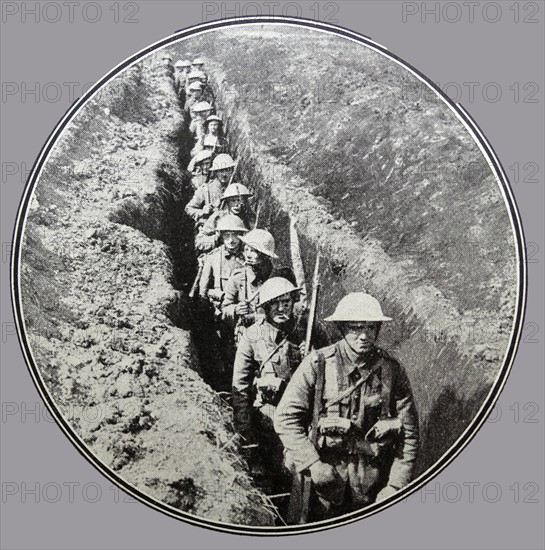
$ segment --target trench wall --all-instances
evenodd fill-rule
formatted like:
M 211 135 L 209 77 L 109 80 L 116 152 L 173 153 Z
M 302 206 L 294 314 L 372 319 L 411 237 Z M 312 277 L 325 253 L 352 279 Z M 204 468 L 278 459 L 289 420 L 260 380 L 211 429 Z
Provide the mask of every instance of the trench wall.
M 64 135 L 38 181 L 27 223 L 21 270 L 24 318 L 33 355 L 46 384 L 65 417 L 91 452 L 130 484 L 173 507 L 215 521 L 253 525 L 274 525 L 275 513 L 266 497 L 254 486 L 235 443 L 230 410 L 202 379 L 191 335 L 191 320 L 185 290 L 195 271 L 192 241 L 183 209 L 189 197 L 188 179 L 182 167 L 187 161 L 186 130 L 172 86 L 169 70 L 153 55 L 119 75 L 79 112 Z
M 252 127 L 245 106 L 244 93 L 230 82 L 220 63 L 211 60 L 209 64 L 219 95 L 219 102 L 225 112 L 230 143 L 240 158 L 239 177 L 253 188 L 255 195 L 255 207 L 259 206 L 261 227 L 268 228 L 275 236 L 283 264 L 290 265 L 289 219 L 295 221 L 301 243 L 307 281 L 311 281 L 316 252 L 320 250 L 322 258 L 321 290 L 318 317 L 323 318 L 332 312 L 338 300 L 348 292 L 366 290 L 379 299 L 394 322 L 384 324 L 379 343 L 404 365 L 411 381 L 421 423 L 421 448 L 418 467 L 420 473 L 434 463 L 458 438 L 473 418 L 489 390 L 501 364 L 501 353 L 486 354 L 489 332 L 481 333 L 479 327 L 460 312 L 431 281 L 415 285 L 402 263 L 392 259 L 377 240 L 359 235 L 343 217 L 333 211 L 326 200 L 310 192 L 309 185 L 286 164 L 270 154 L 268 148 L 255 137 L 259 133 Z M 323 326 L 332 342 L 340 336 L 331 327 Z

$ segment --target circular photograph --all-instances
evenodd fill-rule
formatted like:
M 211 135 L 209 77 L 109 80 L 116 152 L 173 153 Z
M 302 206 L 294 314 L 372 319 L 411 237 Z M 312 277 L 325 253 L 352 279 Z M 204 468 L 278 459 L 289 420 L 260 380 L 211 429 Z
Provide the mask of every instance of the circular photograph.
M 267 17 L 219 21 L 179 32 L 137 54 L 113 70 L 72 107 L 50 137 L 34 167 L 20 209 L 13 256 L 13 294 L 20 339 L 34 382 L 56 419 L 78 450 L 117 485 L 157 510 L 198 525 L 231 532 L 275 535 L 319 530 L 367 517 L 406 497 L 449 464 L 486 420 L 505 382 L 519 340 L 525 295 L 524 249 L 517 211 L 503 170 L 477 125 L 423 75 L 379 44 L 343 28 L 297 19 Z

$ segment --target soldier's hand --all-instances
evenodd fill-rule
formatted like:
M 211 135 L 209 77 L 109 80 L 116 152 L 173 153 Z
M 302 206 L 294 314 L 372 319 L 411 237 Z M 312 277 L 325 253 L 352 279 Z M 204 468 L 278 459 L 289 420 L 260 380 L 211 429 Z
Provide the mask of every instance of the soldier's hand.
M 210 215 L 214 210 L 213 206 L 210 204 L 206 204 L 203 208 L 203 214 L 206 215 Z
M 333 484 L 337 484 L 339 481 L 339 476 L 334 467 L 329 464 L 325 463 L 321 461 L 317 461 L 316 463 L 312 464 L 309 468 L 312 480 L 318 488 L 325 488 Z
M 241 302 L 237 304 L 235 308 L 235 312 L 238 316 L 242 316 L 246 315 L 250 312 L 250 308 L 248 303 L 246 302 Z

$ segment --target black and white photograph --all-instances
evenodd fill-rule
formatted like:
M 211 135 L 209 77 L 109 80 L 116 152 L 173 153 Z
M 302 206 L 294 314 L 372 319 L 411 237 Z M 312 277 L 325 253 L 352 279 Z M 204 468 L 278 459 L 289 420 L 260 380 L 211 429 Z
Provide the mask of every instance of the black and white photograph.
M 518 212 L 503 168 L 483 133 L 467 112 L 409 63 L 370 39 L 343 28 L 300 19 L 248 17 L 200 25 L 168 37 L 123 62 L 76 103 L 49 138 L 33 170 L 19 214 L 13 253 L 13 295 L 20 340 L 34 381 L 54 418 L 83 455 L 120 488 L 152 507 L 182 521 L 233 533 L 272 535 L 300 533 L 346 524 L 396 505 L 457 458 L 490 414 L 506 381 L 520 338 L 526 294 L 525 250 Z

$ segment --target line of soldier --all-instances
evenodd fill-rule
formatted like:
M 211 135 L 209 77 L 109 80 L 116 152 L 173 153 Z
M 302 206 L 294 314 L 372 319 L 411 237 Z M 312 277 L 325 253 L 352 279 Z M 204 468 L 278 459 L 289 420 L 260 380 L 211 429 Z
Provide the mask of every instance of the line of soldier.
M 338 342 L 309 352 L 313 320 L 306 299 L 290 274 L 276 268 L 275 239 L 269 231 L 256 227 L 258 222 L 248 203 L 252 194 L 246 186 L 233 181 L 238 164 L 228 153 L 228 143 L 223 135 L 221 117 L 215 115 L 214 100 L 203 106 L 202 96 L 192 94 L 196 80 L 207 83 L 203 59 L 197 59 L 191 64 L 185 61 L 175 63 L 177 91 L 187 92 L 186 107 L 195 140 L 190 167 L 195 192 L 185 209 L 195 222 L 195 248 L 199 254 L 199 273 L 192 291 L 212 307 L 225 362 L 232 365 L 232 399 L 235 427 L 246 447 L 259 446 L 259 452 L 273 463 L 282 463 L 294 475 L 287 519 L 289 523 L 305 523 L 334 517 L 386 499 L 408 484 L 413 477 L 418 445 L 418 421 L 408 377 L 399 363 L 375 344 L 383 323 L 391 321 L 374 297 L 364 292 L 351 293 L 342 298 L 331 315 L 323 321 L 335 324 L 340 335 Z M 310 331 L 304 329 L 311 322 Z

